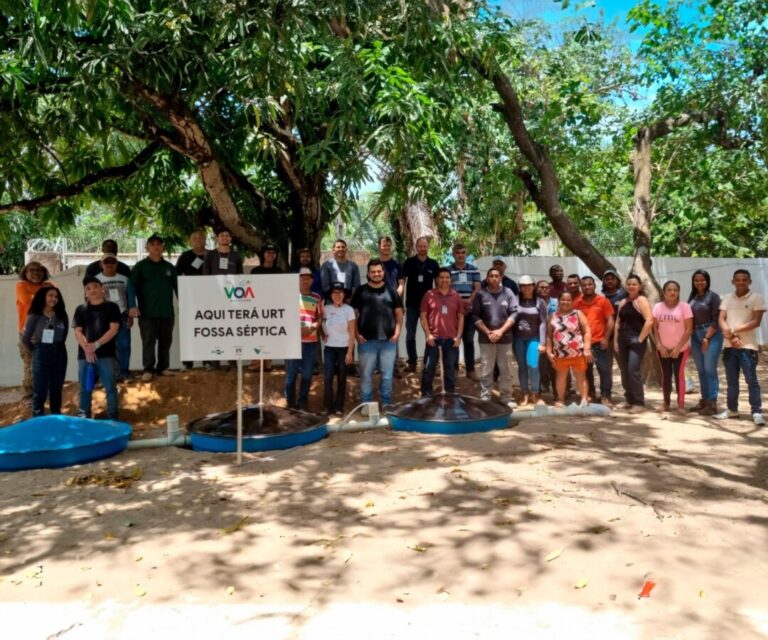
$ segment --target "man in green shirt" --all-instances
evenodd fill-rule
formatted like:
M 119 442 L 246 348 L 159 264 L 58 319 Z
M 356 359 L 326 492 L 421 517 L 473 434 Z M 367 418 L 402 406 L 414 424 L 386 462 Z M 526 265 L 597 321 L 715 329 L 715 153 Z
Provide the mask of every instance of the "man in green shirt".
M 147 257 L 136 263 L 131 272 L 131 280 L 135 288 L 138 302 L 138 311 L 134 310 L 134 316 L 138 316 L 142 345 L 142 358 L 143 370 L 142 381 L 148 382 L 156 375 L 169 375 L 168 371 L 174 324 L 174 314 L 173 297 L 177 292 L 177 273 L 173 264 L 163 258 L 164 242 L 160 236 L 153 234 L 146 242 Z

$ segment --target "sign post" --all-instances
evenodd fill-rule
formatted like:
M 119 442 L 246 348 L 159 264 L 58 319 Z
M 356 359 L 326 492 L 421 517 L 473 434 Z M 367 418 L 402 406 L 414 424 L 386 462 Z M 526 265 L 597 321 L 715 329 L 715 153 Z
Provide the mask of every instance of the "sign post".
M 254 275 L 228 275 L 179 277 L 179 320 L 180 356 L 183 361 L 237 360 L 237 461 L 242 462 L 242 404 L 243 388 L 242 359 L 260 359 L 260 388 L 259 393 L 260 415 L 263 420 L 263 359 L 301 359 L 301 334 L 299 316 L 299 284 L 297 274 Z

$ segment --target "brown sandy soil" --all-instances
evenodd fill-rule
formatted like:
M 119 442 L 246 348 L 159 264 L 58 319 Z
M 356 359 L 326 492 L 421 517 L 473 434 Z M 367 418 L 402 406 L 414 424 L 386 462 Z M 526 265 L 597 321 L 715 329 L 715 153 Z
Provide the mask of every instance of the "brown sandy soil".
M 768 432 L 743 419 L 719 423 L 694 416 L 661 418 L 654 413 L 631 415 L 617 410 L 610 417 L 526 419 L 513 429 L 454 437 L 378 431 L 336 434 L 308 447 L 250 456 L 238 467 L 232 455 L 198 453 L 178 448 L 127 451 L 111 460 L 67 469 L 0 474 L 0 613 L 6 629 L 24 621 L 23 632 L 7 635 L 16 638 L 113 638 L 157 637 L 374 638 L 638 638 L 745 639 L 768 637 Z M 146 384 L 134 382 L 121 389 L 122 415 L 143 435 L 154 431 L 167 413 L 178 413 L 183 421 L 233 406 L 235 374 L 194 372 Z M 109 473 L 128 476 L 120 487 L 67 482 L 84 475 Z M 265 399 L 278 402 L 283 373 L 269 373 Z M 417 393 L 415 375 L 398 384 L 400 396 Z M 0 407 L 3 423 L 23 412 L 17 403 Z M 658 584 L 648 599 L 638 599 L 638 593 L 649 576 Z M 319 408 L 319 377 L 315 379 L 311 408 Z M 768 388 L 766 362 L 761 362 L 763 389 Z M 66 390 L 71 408 L 76 388 Z M 259 377 L 247 373 L 250 388 Z

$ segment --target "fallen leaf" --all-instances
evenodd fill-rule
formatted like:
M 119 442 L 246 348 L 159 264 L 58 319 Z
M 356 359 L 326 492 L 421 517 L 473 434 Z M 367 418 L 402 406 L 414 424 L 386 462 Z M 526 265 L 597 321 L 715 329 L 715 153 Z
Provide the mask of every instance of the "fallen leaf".
M 105 540 L 114 540 L 116 539 L 115 535 L 111 532 L 107 532 L 104 537 Z
M 147 592 L 146 591 L 141 585 L 136 585 L 134 589 L 134 594 L 135 596 L 140 598 L 145 596 Z
M 566 547 L 562 547 L 560 548 L 555 550 L 548 554 L 545 558 L 545 562 L 550 562 L 558 558 L 564 552 L 565 548 Z
M 578 580 L 574 586 L 574 589 L 582 589 L 586 587 L 589 581 L 585 578 L 583 577 Z
M 698 595 L 699 595 L 700 598 L 703 598 L 704 596 L 704 591 L 702 590 L 700 590 Z
M 374 507 L 374 503 L 373 501 L 369 501 L 365 503 L 365 508 L 370 508 Z
M 138 556 L 135 558 L 135 562 L 139 562 L 143 560 L 143 556 Z
M 585 533 L 589 533 L 599 535 L 606 532 L 610 530 L 610 527 L 602 525 L 596 525 L 585 530 Z
M 223 528 L 219 531 L 225 535 L 231 534 L 243 528 L 250 520 L 250 516 L 246 515 L 234 524 L 228 527 Z
M 233 586 L 228 586 L 226 590 L 227 595 L 231 596 L 234 595 L 235 591 L 235 587 Z
M 422 544 L 418 544 L 411 546 L 407 547 L 414 551 L 421 553 L 423 553 L 433 546 L 435 546 L 429 543 L 420 543 Z

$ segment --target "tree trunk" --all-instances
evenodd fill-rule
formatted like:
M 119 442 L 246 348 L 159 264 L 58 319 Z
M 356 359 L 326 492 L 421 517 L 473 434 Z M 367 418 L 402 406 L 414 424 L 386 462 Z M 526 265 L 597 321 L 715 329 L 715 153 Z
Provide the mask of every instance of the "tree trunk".
M 416 240 L 421 237 L 426 237 L 431 240 L 438 240 L 439 236 L 437 230 L 437 225 L 432 215 L 430 207 L 422 200 L 417 200 L 406 205 L 400 212 L 397 220 L 404 243 L 406 254 L 410 256 L 415 254 L 415 248 Z
M 660 297 L 660 287 L 652 272 L 651 245 L 651 228 L 652 214 L 650 206 L 652 166 L 651 147 L 652 140 L 651 131 L 647 128 L 641 128 L 637 133 L 632 159 L 634 171 L 634 193 L 632 209 L 630 215 L 633 231 L 634 252 L 632 265 L 630 271 L 639 276 L 645 287 L 648 297 L 652 304 L 658 301 Z

